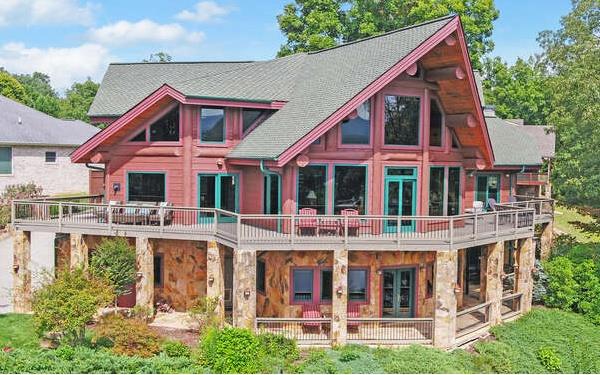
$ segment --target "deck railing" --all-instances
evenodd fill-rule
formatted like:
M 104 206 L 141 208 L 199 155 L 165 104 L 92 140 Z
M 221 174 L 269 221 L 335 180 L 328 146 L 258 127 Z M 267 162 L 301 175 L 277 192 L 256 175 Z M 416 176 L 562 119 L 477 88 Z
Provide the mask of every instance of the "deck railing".
M 394 249 L 412 245 L 425 247 L 431 245 L 451 248 L 474 241 L 517 233 L 532 232 L 535 219 L 535 209 L 530 207 L 506 206 L 494 212 L 467 214 L 452 216 L 384 216 L 366 215 L 356 216 L 334 215 L 267 215 L 239 214 L 218 209 L 148 205 L 142 204 L 117 204 L 85 203 L 43 199 L 45 200 L 17 200 L 13 201 L 12 222 L 17 225 L 35 225 L 54 226 L 59 233 L 64 229 L 93 229 L 111 232 L 118 231 L 132 231 L 178 235 L 213 235 L 224 239 L 235 245 L 258 246 L 266 245 L 307 246 L 322 244 L 344 244 L 357 246 L 375 244 Z
M 456 337 L 459 338 L 467 335 L 489 325 L 489 312 L 490 302 L 486 302 L 457 312 L 456 317 Z
M 521 313 L 522 297 L 522 293 L 514 293 L 503 296 L 502 300 L 501 315 L 503 320 L 509 319 L 520 314 Z
M 269 333 L 280 334 L 287 338 L 296 340 L 300 345 L 327 345 L 331 344 L 331 318 L 312 318 L 308 319 L 298 318 L 261 318 L 255 319 L 255 330 L 259 333 Z
M 554 216 L 554 207 L 555 201 L 552 199 L 537 197 L 525 196 L 519 195 L 513 196 L 516 200 L 515 202 L 505 203 L 500 204 L 499 206 L 509 209 L 521 208 L 526 209 L 533 209 L 537 217 L 538 216 Z
M 417 343 L 426 344 L 432 343 L 433 333 L 433 318 L 348 318 L 347 323 L 347 343 L 389 345 L 397 345 Z
M 544 184 L 548 182 L 548 175 L 543 173 L 520 173 L 518 174 L 517 175 L 517 184 L 530 185 L 535 185 Z

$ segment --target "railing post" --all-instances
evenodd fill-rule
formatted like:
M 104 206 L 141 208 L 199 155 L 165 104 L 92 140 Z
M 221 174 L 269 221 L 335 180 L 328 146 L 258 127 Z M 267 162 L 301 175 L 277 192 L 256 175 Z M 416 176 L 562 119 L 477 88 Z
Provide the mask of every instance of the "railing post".
M 498 211 L 496 211 L 495 220 L 495 236 L 498 237 L 499 235 L 499 216 L 500 212 Z
M 112 231 L 113 213 L 113 209 L 111 204 L 109 200 L 108 207 L 107 220 L 108 230 L 110 234 Z
M 241 220 L 241 216 L 240 214 L 236 214 L 237 220 L 237 228 L 236 237 L 236 241 L 238 245 L 239 246 L 241 242 L 242 227 Z
M 14 226 L 16 219 L 16 212 L 17 202 L 13 200 L 11 203 L 11 222 Z
M 474 239 L 477 239 L 478 225 L 478 214 L 479 213 L 475 212 L 474 217 Z
M 296 232 L 295 225 L 295 215 L 293 214 L 291 215 L 290 224 L 290 244 L 293 245 L 294 245 L 295 241 L 295 236 Z
M 62 232 L 63 218 L 63 209 L 62 202 L 59 202 L 58 211 L 59 219 L 58 217 L 59 228 L 59 232 Z
M 344 218 L 344 242 L 347 246 L 348 242 L 348 215 L 345 215 Z
M 518 228 L 518 216 L 519 212 L 517 209 L 515 212 L 515 219 L 514 230 L 516 231 Z
M 455 218 L 451 217 L 449 223 L 449 234 L 450 238 L 449 239 L 451 249 L 454 243 L 454 219 Z
M 399 215 L 397 218 L 397 224 L 396 228 L 397 234 L 396 232 L 397 240 L 397 246 L 398 250 L 400 248 L 401 236 L 401 218 Z
M 216 235 L 218 231 L 218 223 L 217 225 L 218 219 L 218 214 L 216 209 L 213 209 L 213 231 L 214 235 Z
M 160 233 L 164 233 L 164 220 L 165 216 L 164 207 L 160 206 L 162 207 L 159 207 L 160 229 Z

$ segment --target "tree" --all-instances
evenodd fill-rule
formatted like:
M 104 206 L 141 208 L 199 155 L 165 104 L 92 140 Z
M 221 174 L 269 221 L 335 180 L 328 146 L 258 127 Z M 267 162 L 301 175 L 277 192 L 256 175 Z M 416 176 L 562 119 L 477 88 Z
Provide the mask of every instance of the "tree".
M 149 58 L 147 59 L 143 59 L 142 62 L 160 62 L 158 63 L 171 62 L 173 57 L 169 54 L 165 52 L 160 51 L 160 52 L 150 54 Z
M 492 34 L 494 20 L 500 15 L 492 0 L 384 0 L 298 0 L 286 5 L 283 13 L 278 18 L 279 25 L 287 40 L 277 55 L 283 56 L 302 51 L 311 51 L 333 46 L 337 44 L 375 35 L 440 17 L 453 13 L 460 15 L 464 28 L 472 62 L 475 67 L 479 69 L 482 56 L 493 49 Z
M 600 128 L 599 124 L 600 102 L 600 8 L 597 0 L 572 0 L 572 11 L 561 19 L 561 28 L 555 31 L 543 31 L 537 39 L 544 50 L 542 61 L 553 75 L 549 81 L 549 86 L 552 93 L 549 123 L 554 125 L 557 136 L 556 155 L 553 178 L 557 196 L 570 204 L 600 207 L 600 165 L 597 152 L 600 147 Z
M 2 70 L 0 73 L 0 94 L 6 97 L 17 101 L 22 103 L 26 105 L 30 100 L 22 84 L 11 75 L 7 72 Z
M 548 87 L 548 78 L 544 67 L 531 58 L 527 62 L 519 58 L 511 67 L 499 57 L 484 59 L 483 74 L 485 79 L 483 83 L 486 103 L 495 105 L 496 113 L 503 118 L 523 118 L 526 124 L 546 124 L 548 115 L 550 111 L 550 93 Z
M 130 292 L 131 285 L 135 282 L 136 268 L 136 258 L 135 249 L 129 244 L 125 238 L 119 237 L 109 239 L 104 239 L 96 249 L 90 263 L 90 270 L 93 275 L 107 279 L 114 289 L 116 296 L 124 295 Z
M 13 75 L 23 86 L 30 100 L 25 104 L 37 110 L 52 116 L 57 117 L 60 115 L 60 99 L 50 83 L 50 77 L 46 74 L 38 72 L 34 72 L 33 74 L 25 74 Z
M 99 84 L 94 82 L 89 77 L 85 82 L 73 84 L 70 89 L 66 90 L 66 94 L 65 99 L 61 101 L 60 108 L 60 117 L 68 119 L 76 119 L 87 122 L 90 120 L 87 113 L 99 88 Z

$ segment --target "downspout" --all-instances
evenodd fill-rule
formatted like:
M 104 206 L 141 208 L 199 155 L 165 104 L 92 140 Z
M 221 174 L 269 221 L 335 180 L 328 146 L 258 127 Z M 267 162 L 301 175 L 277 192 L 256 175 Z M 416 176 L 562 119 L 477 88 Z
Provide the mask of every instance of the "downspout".
M 282 205 L 281 198 L 282 192 L 280 188 L 282 183 L 282 178 L 280 174 L 269 169 L 264 165 L 264 161 L 265 160 L 261 159 L 259 164 L 261 173 L 266 177 L 267 176 L 278 176 L 278 192 L 280 202 L 277 202 L 278 207 L 278 213 L 281 213 L 282 209 Z
M 260 170 L 263 175 L 276 175 L 279 177 L 281 177 L 282 176 L 278 173 L 270 170 L 264 165 L 264 160 L 261 159 L 260 162 Z

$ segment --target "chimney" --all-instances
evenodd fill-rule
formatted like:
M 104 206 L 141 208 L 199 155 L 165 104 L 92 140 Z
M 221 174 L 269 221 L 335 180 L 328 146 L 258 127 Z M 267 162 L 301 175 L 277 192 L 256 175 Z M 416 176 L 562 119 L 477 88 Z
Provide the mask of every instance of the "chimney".
M 484 105 L 483 108 L 484 116 L 487 117 L 496 117 L 495 112 L 495 106 L 491 105 Z

